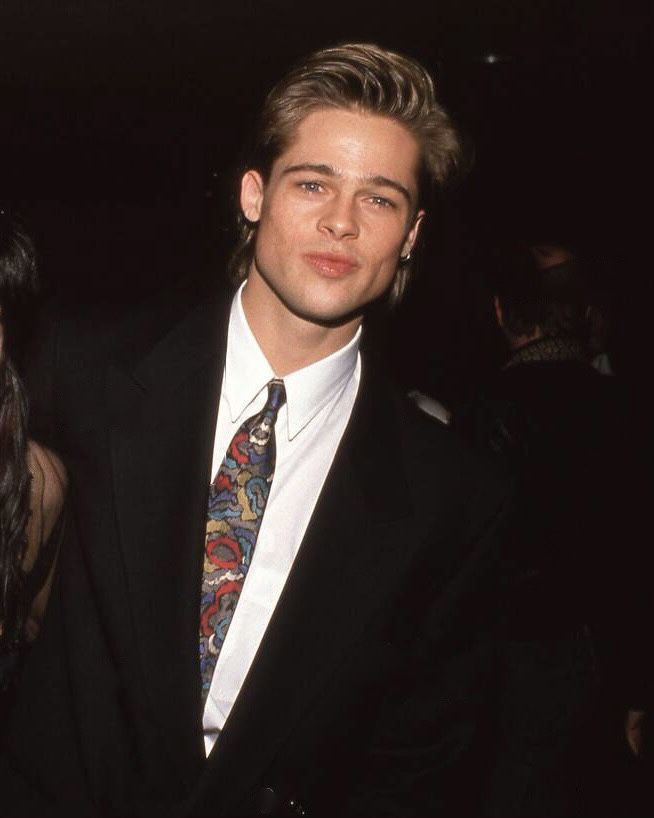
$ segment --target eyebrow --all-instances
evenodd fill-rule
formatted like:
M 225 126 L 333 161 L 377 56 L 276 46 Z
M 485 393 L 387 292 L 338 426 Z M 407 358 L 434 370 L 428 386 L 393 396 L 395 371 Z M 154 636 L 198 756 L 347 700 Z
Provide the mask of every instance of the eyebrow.
M 338 177 L 343 176 L 333 166 L 325 164 L 301 163 L 286 168 L 282 171 L 282 175 L 305 171 L 317 173 L 330 177 Z M 404 197 L 411 207 L 413 203 L 409 190 L 405 186 L 398 182 L 382 175 L 366 176 L 362 179 L 367 184 L 392 188 Z

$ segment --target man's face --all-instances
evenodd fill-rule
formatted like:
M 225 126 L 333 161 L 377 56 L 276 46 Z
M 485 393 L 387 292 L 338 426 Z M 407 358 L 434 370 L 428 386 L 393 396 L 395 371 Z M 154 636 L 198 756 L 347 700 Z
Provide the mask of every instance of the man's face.
M 321 109 L 306 116 L 299 125 L 290 147 L 274 162 L 267 184 L 256 171 L 248 171 L 242 179 L 241 204 L 245 217 L 258 224 L 254 262 L 248 275 L 295 315 L 321 325 L 357 317 L 364 306 L 384 293 L 391 283 L 397 270 L 399 256 L 411 252 L 423 213 L 417 213 L 419 146 L 406 127 L 388 118 L 340 109 Z

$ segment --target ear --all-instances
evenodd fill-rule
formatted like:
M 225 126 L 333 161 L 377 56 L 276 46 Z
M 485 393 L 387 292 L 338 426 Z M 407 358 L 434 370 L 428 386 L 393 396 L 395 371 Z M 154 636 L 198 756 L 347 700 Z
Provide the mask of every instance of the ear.
M 496 294 L 493 299 L 494 308 L 497 322 L 499 327 L 503 328 L 504 324 L 503 319 L 503 312 L 501 303 L 499 298 Z
M 248 221 L 254 223 L 258 222 L 261 216 L 262 205 L 264 196 L 264 183 L 262 178 L 258 171 L 252 170 L 248 170 L 243 176 L 241 182 L 240 203 L 243 214 Z
M 402 257 L 406 257 L 410 255 L 417 239 L 419 232 L 421 223 L 426 214 L 424 210 L 419 210 L 414 219 L 411 227 L 405 238 L 400 254 Z

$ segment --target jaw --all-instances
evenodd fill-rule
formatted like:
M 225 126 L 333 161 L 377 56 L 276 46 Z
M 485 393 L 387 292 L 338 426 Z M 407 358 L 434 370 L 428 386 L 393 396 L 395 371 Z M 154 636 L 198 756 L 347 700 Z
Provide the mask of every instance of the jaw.
M 358 309 L 344 314 L 340 311 L 335 313 L 329 311 L 328 305 L 307 304 L 301 299 L 290 299 L 269 283 L 254 265 L 243 291 L 242 302 L 247 321 L 261 349 L 277 375 L 281 377 L 328 356 L 347 344 L 354 336 L 362 320 L 362 310 Z

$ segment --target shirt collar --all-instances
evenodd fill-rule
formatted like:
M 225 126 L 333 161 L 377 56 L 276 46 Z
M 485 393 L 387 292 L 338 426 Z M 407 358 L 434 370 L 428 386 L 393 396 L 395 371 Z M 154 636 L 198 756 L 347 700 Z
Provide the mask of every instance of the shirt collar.
M 284 378 L 288 424 L 288 438 L 292 439 L 333 399 L 341 393 L 359 366 L 359 348 L 361 333 L 360 326 L 355 335 L 348 344 L 327 357 L 288 375 Z M 265 388 L 275 374 L 249 327 L 241 302 L 242 284 L 234 297 L 230 311 L 225 368 L 222 391 L 222 396 L 227 402 L 232 423 L 236 422 Z

